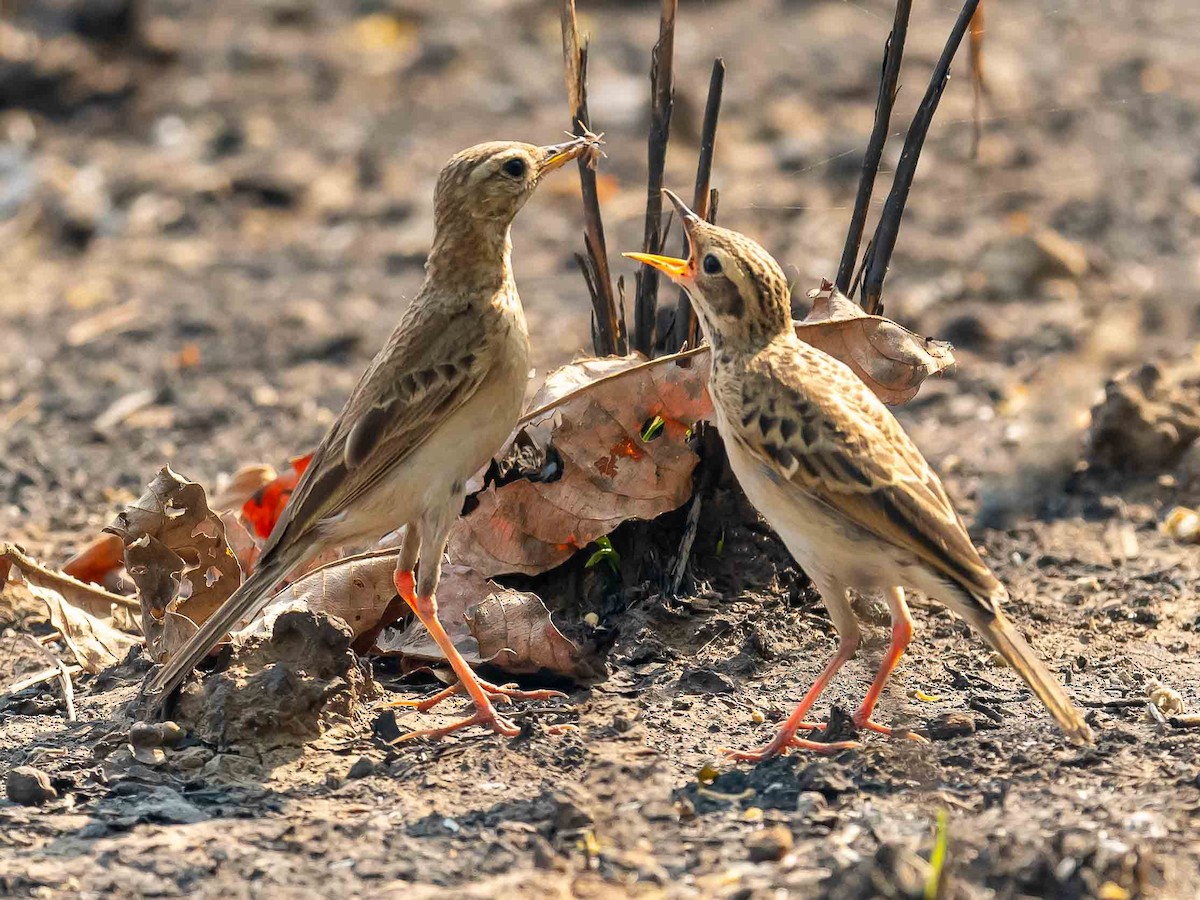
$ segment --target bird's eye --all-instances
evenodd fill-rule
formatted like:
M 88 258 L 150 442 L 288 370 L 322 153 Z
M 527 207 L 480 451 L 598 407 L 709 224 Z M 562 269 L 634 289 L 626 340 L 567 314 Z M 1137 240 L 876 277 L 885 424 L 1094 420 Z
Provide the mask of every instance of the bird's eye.
M 702 265 L 704 273 L 711 275 L 721 274 L 722 268 L 721 262 L 714 254 L 710 253 L 703 258 Z
M 507 175 L 515 178 L 519 178 L 523 177 L 526 171 L 526 165 L 524 160 L 520 158 L 512 158 L 505 162 L 502 167 L 502 171 Z

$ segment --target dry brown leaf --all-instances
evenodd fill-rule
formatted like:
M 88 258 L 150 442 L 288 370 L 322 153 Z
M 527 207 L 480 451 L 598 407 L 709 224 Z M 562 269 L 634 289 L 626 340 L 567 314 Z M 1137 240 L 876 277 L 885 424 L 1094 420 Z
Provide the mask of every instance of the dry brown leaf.
M 581 658 L 578 647 L 557 629 L 541 599 L 534 594 L 500 587 L 469 568 L 458 565 L 444 565 L 438 592 L 439 618 L 466 661 L 473 666 L 487 663 L 510 673 L 528 673 L 545 670 L 573 678 L 585 677 L 590 670 Z M 421 663 L 443 661 L 445 657 L 426 629 L 415 618 L 404 627 L 385 631 L 376 644 L 376 651 L 384 655 L 403 657 L 406 661 Z
M 87 672 L 96 674 L 122 661 L 131 647 L 141 643 L 141 639 L 120 631 L 104 620 L 96 617 L 68 602 L 54 590 L 30 583 L 29 590 L 47 605 L 52 625 L 61 633 L 65 642 L 79 665 Z
M 96 585 L 83 582 L 66 574 L 51 569 L 38 562 L 12 544 L 0 544 L 0 566 L 8 564 L 20 572 L 27 586 L 48 589 L 60 595 L 66 602 L 83 610 L 95 617 L 113 620 L 116 627 L 135 633 L 139 628 L 136 616 L 140 604 L 133 598 L 109 592 Z
M 139 644 L 141 639 L 118 629 L 117 624 L 130 627 L 135 626 L 130 607 L 135 604 L 128 598 L 109 593 L 94 585 L 84 583 L 44 567 L 10 544 L 0 547 L 0 556 L 20 572 L 25 585 L 31 594 L 46 605 L 51 623 L 62 635 L 64 641 L 80 666 L 90 673 L 97 673 L 121 661 L 133 645 Z
M 119 580 L 116 575 L 124 565 L 123 544 L 115 535 L 105 533 L 96 536 L 63 565 L 63 573 L 79 580 L 110 587 L 109 580 Z
M 523 421 L 499 455 L 506 467 L 532 473 L 487 488 L 473 495 L 478 506 L 457 522 L 450 535 L 450 558 L 488 577 L 506 572 L 539 573 L 561 564 L 575 552 L 630 519 L 652 519 L 683 504 L 691 494 L 691 473 L 699 459 L 686 442 L 692 426 L 711 412 L 703 371 L 674 359 L 647 364 L 643 356 L 636 354 L 627 357 L 583 360 L 552 373 L 532 404 L 537 408 L 558 404 Z M 642 436 L 644 425 L 658 417 L 663 420 L 657 435 L 647 442 Z
M 887 405 L 899 405 L 913 398 L 925 378 L 952 368 L 955 362 L 949 343 L 922 337 L 883 317 L 867 315 L 860 307 L 840 292 L 826 280 L 820 288 L 809 293 L 813 303 L 808 315 L 795 325 L 798 338 L 846 363 Z
M 209 501 L 210 508 L 217 512 L 233 511 L 237 510 L 260 490 L 277 478 L 278 474 L 270 464 L 247 464 L 232 475 L 221 480 Z
M 142 610 L 143 628 L 152 658 L 161 659 L 174 647 L 165 644 L 164 621 L 168 612 L 184 616 L 199 625 L 241 585 L 241 568 L 225 537 L 225 524 L 208 506 L 202 486 L 183 478 L 165 466 L 140 499 L 121 513 L 104 531 L 120 536 L 125 546 L 125 568 L 137 587 Z M 177 635 L 182 629 L 172 628 L 171 635 Z
M 397 549 L 391 548 L 348 557 L 315 569 L 286 587 L 275 596 L 258 619 L 237 634 L 239 638 L 252 633 L 271 633 L 275 618 L 284 611 L 300 608 L 339 617 L 349 625 L 355 638 L 375 627 L 389 605 L 397 596 L 392 577 L 395 568 Z

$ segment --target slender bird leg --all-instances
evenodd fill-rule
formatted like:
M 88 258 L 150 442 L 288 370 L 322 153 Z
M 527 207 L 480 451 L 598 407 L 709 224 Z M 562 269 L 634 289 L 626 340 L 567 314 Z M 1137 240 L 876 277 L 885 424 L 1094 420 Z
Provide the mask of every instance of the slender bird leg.
M 488 726 L 498 733 L 511 737 L 519 734 L 519 728 L 496 713 L 488 694 L 445 630 L 437 616 L 436 588 L 440 577 L 441 564 L 450 524 L 462 503 L 462 490 L 461 486 L 443 507 L 429 510 L 419 526 L 420 543 L 418 580 L 414 590 L 410 571 L 401 568 L 407 562 L 411 565 L 412 556 L 407 539 L 398 561 L 395 579 L 396 589 L 409 605 L 440 648 L 476 708 L 474 715 L 440 728 L 418 730 L 402 736 L 396 742 L 420 737 L 439 738 L 458 730 L 476 724 Z
M 885 594 L 892 615 L 892 635 L 890 645 L 871 686 L 862 704 L 852 717 L 857 728 L 870 730 L 892 737 L 895 729 L 872 721 L 872 714 L 885 686 L 910 642 L 912 635 L 912 621 L 902 587 L 886 589 Z M 912 740 L 924 743 L 926 739 L 916 733 L 905 731 L 904 735 Z
M 412 569 L 416 562 L 421 542 L 419 528 L 409 525 L 398 560 L 394 579 L 398 594 L 415 611 L 417 600 L 416 588 Z M 477 685 L 496 702 L 509 703 L 515 700 L 544 700 L 567 697 L 562 692 L 549 690 L 520 691 L 515 683 L 497 686 L 476 677 Z M 428 697 L 420 700 L 405 699 L 393 701 L 382 705 L 386 708 L 403 707 L 412 708 L 420 712 L 426 712 L 444 700 L 464 691 L 461 680 Z
M 423 737 L 437 739 L 456 731 L 477 724 L 489 726 L 499 734 L 512 737 L 520 733 L 520 729 L 508 720 L 497 714 L 487 693 L 482 687 L 470 666 L 462 656 L 437 618 L 437 609 L 435 596 L 418 596 L 412 605 L 415 613 L 443 652 L 475 706 L 476 712 L 471 716 L 442 727 L 414 731 L 402 736 L 397 742 Z
M 814 730 L 821 727 L 808 722 L 805 718 L 829 682 L 846 661 L 852 657 L 857 650 L 861 634 L 843 586 L 831 583 L 819 583 L 818 587 L 839 634 L 839 645 L 837 651 L 792 713 L 770 742 L 752 751 L 723 751 L 730 757 L 737 760 L 759 763 L 793 749 L 802 749 L 824 754 L 834 753 L 860 746 L 857 742 L 849 741 L 825 743 L 797 737 L 796 732 L 802 729 Z

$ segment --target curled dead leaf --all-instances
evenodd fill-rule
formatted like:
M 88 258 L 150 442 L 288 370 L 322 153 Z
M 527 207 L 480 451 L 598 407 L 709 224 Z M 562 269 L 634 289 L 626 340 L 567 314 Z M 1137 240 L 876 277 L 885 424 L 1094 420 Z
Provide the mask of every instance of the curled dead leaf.
M 110 586 L 109 582 L 124 564 L 124 549 L 120 538 L 111 534 L 103 533 L 95 537 L 64 564 L 62 572 L 79 580 L 105 586 Z
M 444 564 L 438 593 L 439 619 L 468 663 L 474 666 L 486 663 L 511 673 L 529 673 L 545 670 L 576 679 L 586 677 L 593 672 L 575 644 L 563 635 L 553 623 L 549 612 L 538 595 L 500 587 L 466 566 Z M 410 663 L 442 662 L 445 657 L 424 626 L 414 619 L 405 626 L 384 631 L 375 646 L 381 655 L 398 656 Z
M 87 584 L 43 566 L 12 545 L 0 545 L 0 557 L 20 573 L 26 589 L 46 606 L 51 623 L 61 634 L 65 643 L 80 666 L 90 673 L 97 673 L 121 661 L 132 646 L 140 643 L 140 638 L 122 631 L 119 626 L 133 630 L 137 627 L 130 608 L 136 604 L 130 598 L 112 594 L 92 584 Z
M 224 522 L 208 506 L 203 487 L 164 467 L 140 499 L 118 515 L 105 531 L 120 537 L 124 544 L 126 570 L 137 587 L 148 648 L 155 659 L 163 659 L 176 646 L 165 643 L 164 621 L 168 612 L 184 616 L 197 624 L 203 623 L 242 583 L 241 568 L 226 539 Z
M 559 565 L 578 550 L 632 518 L 651 519 L 683 504 L 691 494 L 691 473 L 699 459 L 687 442 L 693 425 L 711 412 L 704 374 L 674 358 L 648 364 L 641 355 L 583 360 L 553 372 L 532 403 L 540 411 L 526 418 L 499 453 L 498 480 L 472 496 L 476 506 L 456 523 L 450 535 L 449 554 L 453 562 L 466 565 L 487 577 L 507 572 L 537 574 Z
M 223 476 L 208 502 L 212 509 L 219 512 L 236 510 L 252 498 L 257 493 L 275 480 L 279 475 L 271 465 L 258 463 L 245 465 L 231 476 Z
M 886 318 L 869 315 L 826 280 L 819 289 L 808 292 L 813 304 L 805 318 L 796 324 L 796 334 L 802 340 L 847 364 L 885 404 L 899 405 L 913 398 L 926 378 L 952 368 L 955 363 L 950 343 L 922 337 Z

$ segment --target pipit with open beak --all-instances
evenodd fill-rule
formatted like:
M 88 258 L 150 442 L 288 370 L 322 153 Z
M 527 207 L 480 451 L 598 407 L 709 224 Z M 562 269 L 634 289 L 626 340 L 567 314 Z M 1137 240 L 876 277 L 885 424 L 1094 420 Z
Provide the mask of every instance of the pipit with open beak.
M 413 734 L 435 737 L 477 722 L 511 737 L 519 730 L 495 712 L 491 697 L 546 697 L 554 692 L 525 694 L 488 685 L 477 678 L 438 621 L 435 595 L 448 531 L 461 509 L 466 482 L 501 445 L 514 427 L 522 406 L 529 368 L 529 344 L 525 318 L 512 273 L 510 225 L 543 177 L 573 159 L 598 153 L 598 138 L 589 136 L 546 147 L 514 142 L 487 142 L 460 152 L 442 169 L 435 192 L 435 234 L 423 285 L 320 444 L 267 543 L 252 575 L 153 677 L 147 687 L 151 709 L 157 708 L 232 627 L 260 612 L 284 577 L 300 562 L 328 548 L 373 540 L 403 525 L 408 527 L 395 571 L 395 587 L 439 645 L 475 706 L 475 715 L 447 727 Z
M 1004 615 L 1005 589 L 981 559 L 939 479 L 889 410 L 845 364 L 797 339 L 791 321 L 788 283 L 778 264 L 762 247 L 739 233 L 705 223 L 668 190 L 688 236 L 688 260 L 640 253 L 624 254 L 664 272 L 688 292 L 711 350 L 710 388 L 716 419 L 732 468 L 748 498 L 773 527 L 819 591 L 840 637 L 837 652 L 772 741 L 755 751 L 731 755 L 755 763 L 795 747 L 823 752 L 855 746 L 852 742 L 821 743 L 796 737 L 798 731 L 816 728 L 804 720 L 830 679 L 857 650 L 861 633 L 846 591 L 882 591 L 892 612 L 891 644 L 871 687 L 852 719 L 859 728 L 892 734 L 871 718 L 882 690 L 910 640 L 913 626 L 903 590 L 914 589 L 942 602 L 972 625 L 1029 685 L 1074 743 L 1090 742 L 1092 732 L 1061 686 Z

